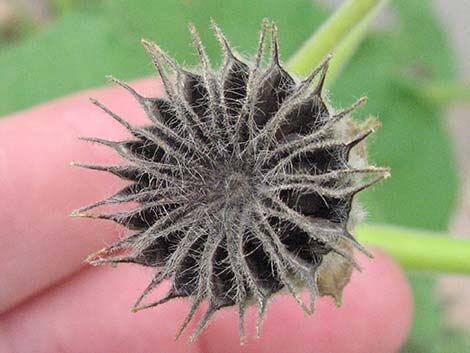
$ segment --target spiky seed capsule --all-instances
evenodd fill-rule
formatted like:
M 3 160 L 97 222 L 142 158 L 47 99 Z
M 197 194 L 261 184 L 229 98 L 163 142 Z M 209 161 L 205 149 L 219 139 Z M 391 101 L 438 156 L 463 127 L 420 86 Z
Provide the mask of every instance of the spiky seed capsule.
M 178 297 L 192 297 L 192 306 L 178 333 L 186 327 L 204 299 L 210 306 L 191 337 L 195 339 L 215 311 L 228 306 L 238 306 L 240 321 L 240 340 L 244 341 L 244 314 L 247 305 L 253 304 L 259 307 L 258 335 L 269 297 L 284 290 L 290 293 L 305 312 L 312 313 L 317 296 L 330 295 L 339 300 L 354 266 L 353 247 L 368 254 L 350 233 L 355 218 L 351 214 L 354 195 L 389 175 L 387 169 L 368 166 L 362 149 L 355 147 L 378 127 L 370 120 L 358 127 L 349 120 L 349 113 L 366 100 L 362 98 L 348 109 L 335 113 L 322 98 L 321 94 L 329 61 L 329 57 L 303 81 L 297 83 L 279 64 L 276 26 L 271 26 L 271 62 L 267 68 L 261 68 L 268 23 L 264 21 L 254 62 L 251 66 L 236 57 L 220 29 L 213 22 L 213 27 L 224 53 L 224 65 L 217 71 L 213 70 L 194 27 L 189 27 L 202 65 L 197 74 L 180 67 L 154 43 L 143 41 L 162 79 L 167 99 L 143 97 L 124 82 L 111 78 L 135 97 L 147 114 L 152 124 L 141 127 L 130 124 L 97 101 L 92 101 L 133 134 L 130 140 L 114 142 L 95 138 L 83 138 L 113 148 L 129 164 L 106 166 L 75 163 L 82 167 L 109 172 L 130 181 L 130 185 L 108 198 L 75 211 L 75 215 L 112 220 L 137 232 L 89 256 L 88 261 L 94 265 L 105 264 L 132 263 L 159 268 L 151 282 L 134 304 L 133 311 L 158 305 Z M 86 212 L 98 206 L 135 202 L 140 206 L 129 211 L 94 215 Z M 165 298 L 143 305 L 142 300 L 165 279 L 171 279 L 171 287 Z M 312 298 L 308 305 L 301 298 L 298 291 L 307 287 Z M 165 63 L 176 73 L 176 82 L 171 82 L 164 69 Z

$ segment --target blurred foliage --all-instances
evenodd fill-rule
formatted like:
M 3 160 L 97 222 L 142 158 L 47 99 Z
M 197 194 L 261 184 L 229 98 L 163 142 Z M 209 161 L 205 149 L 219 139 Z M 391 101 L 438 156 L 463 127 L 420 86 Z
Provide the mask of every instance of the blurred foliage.
M 276 21 L 279 27 L 282 58 L 287 59 L 327 17 L 329 10 L 308 0 L 277 1 L 261 0 L 254 2 L 247 0 L 221 2 L 217 0 L 177 0 L 171 1 L 123 0 L 79 1 L 83 6 L 74 6 L 73 0 L 55 0 L 56 7 L 63 16 L 42 31 L 0 53 L 0 114 L 5 114 L 82 89 L 103 84 L 105 75 L 110 73 L 126 80 L 154 73 L 151 62 L 138 42 L 142 37 L 154 40 L 182 63 L 192 65 L 196 63 L 196 55 L 190 44 L 187 24 L 190 20 L 197 26 L 209 54 L 215 62 L 220 62 L 220 49 L 209 28 L 210 16 L 217 21 L 233 44 L 243 53 L 253 53 L 257 43 L 257 34 L 262 18 L 267 17 Z M 370 34 L 332 88 L 330 96 L 335 105 L 345 107 L 363 94 L 369 96 L 369 103 L 354 115 L 359 118 L 373 113 L 383 122 L 383 127 L 370 142 L 371 159 L 379 165 L 392 167 L 393 177 L 362 196 L 371 221 L 445 230 L 456 194 L 457 186 L 456 170 L 450 142 L 441 119 L 443 107 L 414 94 L 412 82 L 424 79 L 449 80 L 455 76 L 454 63 L 443 31 L 432 12 L 428 1 L 394 0 L 392 4 L 392 26 Z M 438 299 L 433 290 L 433 279 L 429 276 L 414 273 L 411 277 L 416 299 L 416 320 L 405 352 L 459 352 L 468 351 L 463 343 L 447 331 L 442 319 Z
M 15 9 L 10 16 L 5 16 L 3 23 L 0 23 L 0 50 L 4 47 L 8 45 L 13 42 L 18 41 L 31 35 L 37 31 L 40 27 L 38 20 L 27 11 L 23 9 Z
M 56 16 L 65 15 L 70 12 L 77 11 L 93 11 L 97 4 L 103 0 L 49 0 L 49 2 L 52 12 Z
M 139 42 L 142 37 L 154 40 L 179 60 L 187 64 L 196 64 L 196 55 L 191 47 L 187 26 L 189 20 L 196 24 L 211 56 L 219 58 L 218 44 L 209 29 L 210 16 L 220 23 L 235 46 L 242 49 L 244 53 L 252 53 L 257 43 L 257 33 L 263 16 L 276 19 L 281 30 L 280 39 L 283 44 L 283 57 L 287 57 L 295 51 L 327 15 L 326 11 L 314 5 L 309 0 L 296 1 L 286 14 L 286 6 L 272 6 L 272 1 L 267 0 L 250 3 L 246 1 L 228 2 L 221 6 L 216 0 L 202 1 L 157 1 L 138 0 L 134 1 L 103 1 L 96 4 L 93 10 L 68 13 L 43 31 L 0 55 L 0 76 L 5 84 L 0 85 L 0 94 L 3 98 L 0 115 L 84 88 L 103 84 L 105 75 L 111 73 L 125 79 L 152 74 L 153 70 L 149 59 Z M 233 21 L 233 14 L 243 14 L 237 20 Z M 42 88 L 37 90 L 39 81 Z M 298 26 L 300 18 L 303 25 Z
M 369 95 L 369 101 L 362 111 L 376 113 L 383 125 L 370 145 L 371 157 L 379 165 L 389 165 L 392 169 L 392 178 L 371 191 L 366 191 L 362 198 L 371 216 L 372 221 L 426 228 L 445 230 L 456 194 L 457 183 L 455 166 L 450 142 L 443 128 L 442 107 L 420 98 L 412 93 L 405 83 L 410 80 L 435 79 L 449 79 L 455 74 L 453 61 L 443 32 L 435 20 L 427 2 L 394 1 L 394 30 L 386 33 L 375 33 L 366 40 L 341 77 L 332 88 L 333 102 L 340 102 L 352 93 Z M 415 274 L 411 276 L 416 301 L 414 327 L 404 352 L 461 352 L 466 350 L 453 341 L 455 350 L 451 350 L 451 342 L 446 339 L 445 326 L 440 315 L 439 302 L 433 290 L 433 279 L 425 275 Z

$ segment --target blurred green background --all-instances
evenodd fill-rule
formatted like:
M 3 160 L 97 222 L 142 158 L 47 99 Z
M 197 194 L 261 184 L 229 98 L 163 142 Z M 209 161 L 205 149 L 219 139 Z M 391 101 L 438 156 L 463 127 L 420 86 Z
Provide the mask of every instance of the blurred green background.
M 3 1 L 0 14 L 0 116 L 79 90 L 105 84 L 104 75 L 112 74 L 125 80 L 155 74 L 151 62 L 139 42 L 144 37 L 153 40 L 184 64 L 191 65 L 197 62 L 187 29 L 188 21 L 195 23 L 211 57 L 216 62 L 220 62 L 220 49 L 210 29 L 210 17 L 214 18 L 240 53 L 251 55 L 254 51 L 261 20 L 265 16 L 278 23 L 282 59 L 287 60 L 332 12 L 332 7 L 309 0 L 251 0 L 224 1 L 222 7 L 219 0 L 178 0 L 166 1 L 144 0 L 49 0 L 37 1 L 35 10 L 20 5 L 29 1 Z M 446 231 L 456 202 L 458 174 L 451 142 L 442 118 L 446 103 L 422 93 L 423 83 L 453 80 L 456 75 L 454 56 L 449 47 L 445 30 L 436 17 L 429 1 L 391 0 L 385 15 L 379 18 L 345 69 L 331 87 L 330 98 L 336 107 L 346 107 L 361 95 L 367 95 L 370 101 L 354 115 L 359 119 L 370 114 L 378 116 L 384 125 L 370 143 L 370 159 L 378 165 L 392 167 L 393 177 L 361 196 L 369 215 L 368 221 Z M 469 333 L 449 326 L 444 318 L 442 301 L 435 290 L 435 275 L 409 272 L 415 295 L 416 315 L 413 330 L 402 352 L 449 353 L 470 352 L 470 341 L 464 336 Z

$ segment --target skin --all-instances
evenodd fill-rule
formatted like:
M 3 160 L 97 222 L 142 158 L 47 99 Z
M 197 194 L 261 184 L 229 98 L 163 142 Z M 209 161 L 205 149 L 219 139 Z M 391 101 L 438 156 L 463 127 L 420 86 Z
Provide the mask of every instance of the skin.
M 175 300 L 159 307 L 132 314 L 130 308 L 142 289 L 149 283 L 153 270 L 125 264 L 116 269 L 105 267 L 92 268 L 83 262 L 86 257 L 119 237 L 129 233 L 110 222 L 69 217 L 71 210 L 108 196 L 125 184 L 116 177 L 104 173 L 71 167 L 72 160 L 99 164 L 118 163 L 119 159 L 113 152 L 105 147 L 77 140 L 78 136 L 94 136 L 114 140 L 125 138 L 124 129 L 89 102 L 88 97 L 96 98 L 130 121 L 140 124 L 146 123 L 146 118 L 138 105 L 121 89 L 113 87 L 83 92 L 0 119 L 0 246 L 2 253 L 0 260 L 0 353 L 33 352 L 160 352 L 164 353 L 271 352 L 311 353 L 315 352 L 386 353 L 397 352 L 405 339 L 412 319 L 412 301 L 409 286 L 402 271 L 390 257 L 379 250 L 371 249 L 375 256 L 373 261 L 357 254 L 358 261 L 364 268 L 362 273 L 354 272 L 350 283 L 344 291 L 342 307 L 338 309 L 331 298 L 318 299 L 315 314 L 307 318 L 289 295 L 276 296 L 269 307 L 261 338 L 255 339 L 256 311 L 251 307 L 247 314 L 247 343 L 240 348 L 238 334 L 238 318 L 235 309 L 229 308 L 218 312 L 196 342 L 189 345 L 187 339 L 204 310 L 203 306 L 180 339 L 175 342 L 174 335 L 189 309 L 189 300 Z M 162 88 L 158 81 L 145 79 L 132 84 L 142 93 L 154 96 L 162 95 Z M 161 297 L 167 287 L 167 283 L 153 292 L 149 299 Z

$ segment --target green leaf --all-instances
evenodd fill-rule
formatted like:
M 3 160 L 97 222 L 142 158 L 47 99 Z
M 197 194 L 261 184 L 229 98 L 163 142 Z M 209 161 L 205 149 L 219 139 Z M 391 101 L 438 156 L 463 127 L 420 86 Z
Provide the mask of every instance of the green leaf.
M 155 74 L 150 59 L 140 44 L 140 39 L 145 38 L 155 41 L 181 62 L 191 65 L 196 63 L 196 56 L 191 44 L 187 26 L 190 20 L 196 25 L 211 57 L 216 62 L 220 61 L 220 49 L 210 28 L 210 17 L 217 21 L 233 44 L 244 54 L 253 54 L 257 44 L 257 35 L 263 17 L 276 20 L 279 28 L 282 57 L 289 57 L 327 16 L 326 11 L 308 0 L 295 0 L 288 2 L 278 2 L 274 7 L 272 1 L 264 0 L 253 2 L 246 1 L 226 2 L 221 6 L 217 0 L 195 1 L 174 0 L 161 2 L 142 0 L 129 1 L 107 0 L 94 6 L 88 5 L 88 12 L 67 12 L 65 16 L 42 32 L 0 54 L 0 95 L 2 99 L 0 115 L 24 108 L 82 89 L 105 84 L 104 76 L 110 74 L 126 79 Z

